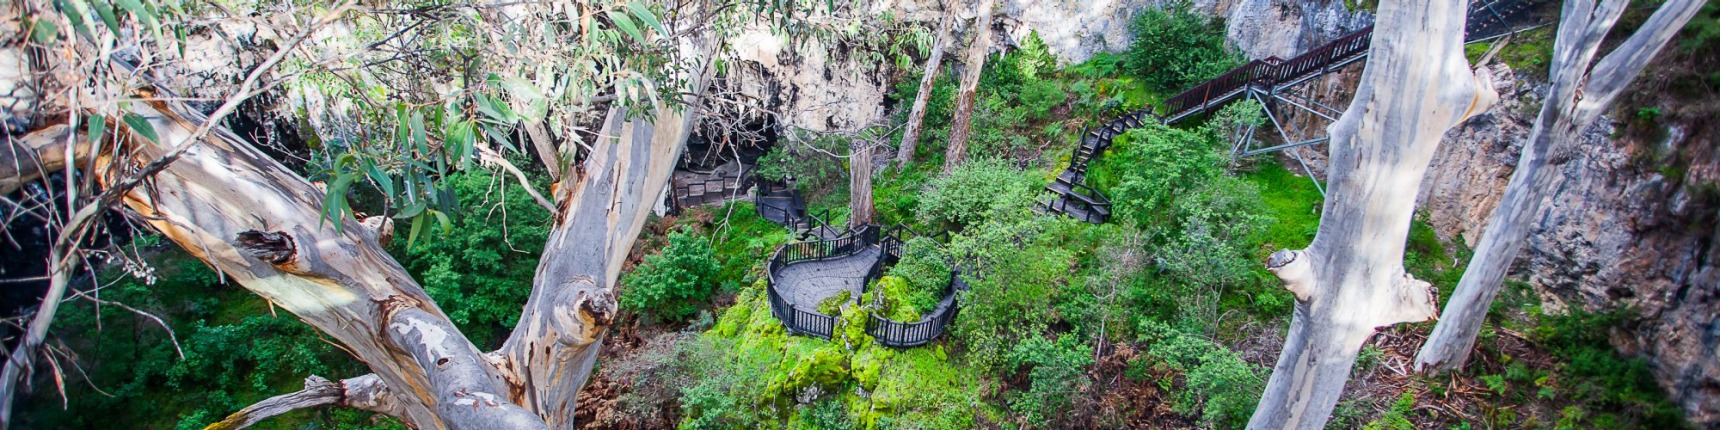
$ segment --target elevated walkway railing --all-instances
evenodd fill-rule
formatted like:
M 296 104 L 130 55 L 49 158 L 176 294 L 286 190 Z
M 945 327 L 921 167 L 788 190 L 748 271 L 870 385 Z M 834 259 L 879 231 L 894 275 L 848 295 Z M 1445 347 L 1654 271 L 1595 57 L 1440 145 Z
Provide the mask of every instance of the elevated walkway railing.
M 1365 59 L 1369 51 L 1374 27 L 1370 25 L 1287 60 L 1275 57 L 1251 61 L 1231 71 L 1189 89 L 1164 101 L 1164 115 L 1166 123 L 1174 123 L 1198 114 L 1209 112 L 1219 106 L 1242 97 L 1253 87 L 1271 92 L 1279 88 L 1294 86 Z M 1547 2 L 1543 0 L 1478 0 L 1470 3 L 1465 36 L 1466 42 L 1474 42 L 1496 38 L 1515 31 L 1525 23 L 1535 18 L 1532 13 Z
M 878 258 L 872 262 L 860 280 L 863 292 L 882 275 L 884 268 L 900 260 L 906 241 L 914 237 L 943 237 L 947 242 L 947 232 L 936 236 L 922 235 L 904 226 L 900 225 L 886 229 L 878 226 L 864 226 L 833 239 L 796 242 L 780 246 L 767 263 L 767 294 L 773 316 L 780 320 L 790 333 L 830 339 L 833 335 L 838 316 L 822 314 L 815 309 L 803 309 L 786 300 L 780 290 L 784 281 L 778 277 L 782 269 L 796 263 L 830 260 L 856 255 L 875 245 L 879 251 Z M 967 284 L 961 280 L 959 271 L 951 270 L 951 283 L 944 291 L 938 306 L 916 322 L 899 322 L 873 314 L 867 321 L 865 331 L 883 345 L 900 348 L 921 346 L 946 333 L 959 307 L 955 299 L 955 291 L 967 289 Z
M 781 269 L 791 264 L 810 261 L 820 261 L 850 256 L 878 243 L 878 229 L 866 226 L 833 239 L 789 243 L 778 248 L 767 263 L 767 294 L 773 316 L 782 321 L 790 333 L 825 338 L 831 338 L 837 317 L 823 314 L 814 309 L 803 309 L 786 300 L 779 291 L 782 280 L 778 277 Z

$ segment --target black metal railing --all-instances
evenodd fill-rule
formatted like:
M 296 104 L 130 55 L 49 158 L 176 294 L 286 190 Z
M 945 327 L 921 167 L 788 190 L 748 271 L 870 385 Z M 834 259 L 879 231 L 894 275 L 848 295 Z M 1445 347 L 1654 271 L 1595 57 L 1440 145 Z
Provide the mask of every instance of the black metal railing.
M 862 277 L 863 292 L 880 277 L 887 267 L 900 259 L 906 242 L 914 237 L 948 238 L 947 232 L 930 236 L 920 234 L 905 226 L 898 225 L 893 227 L 863 226 L 832 239 L 797 242 L 783 245 L 772 256 L 767 265 L 767 293 L 773 316 L 783 323 L 790 333 L 831 339 L 837 324 L 837 316 L 824 314 L 814 310 L 802 309 L 785 299 L 779 289 L 783 282 L 778 276 L 781 269 L 796 263 L 828 260 L 855 255 L 873 246 L 878 247 L 879 254 Z M 944 334 L 959 308 L 955 296 L 957 291 L 967 290 L 967 284 L 961 280 L 959 271 L 951 270 L 951 284 L 946 288 L 938 306 L 917 322 L 898 322 L 876 315 L 870 316 L 865 331 L 883 345 L 903 348 L 923 345 Z
M 813 238 L 824 238 L 835 235 L 836 229 L 829 224 L 830 216 L 829 211 L 815 212 L 807 211 L 804 199 L 797 189 L 791 184 L 775 182 L 755 177 L 754 197 L 755 211 L 759 216 L 780 224 L 797 234 L 796 238 L 802 240 Z
M 773 316 L 780 320 L 791 333 L 826 338 L 831 338 L 836 322 L 836 317 L 812 310 L 802 309 L 784 299 L 778 289 L 782 282 L 778 277 L 781 269 L 791 264 L 809 261 L 820 261 L 854 255 L 879 242 L 878 229 L 866 225 L 832 239 L 789 243 L 778 248 L 767 263 L 767 291 Z
M 1090 223 L 1104 223 L 1111 213 L 1111 202 L 1101 193 L 1085 184 L 1090 163 L 1112 145 L 1114 140 L 1131 129 L 1140 127 L 1150 122 L 1160 122 L 1159 118 L 1149 110 L 1144 109 L 1130 112 L 1113 119 L 1102 126 L 1085 132 L 1080 143 L 1074 149 L 1069 165 L 1053 184 L 1047 185 L 1046 190 L 1057 195 L 1043 204 L 1043 208 L 1050 211 L 1069 215 Z
M 1287 60 L 1275 57 L 1252 61 L 1165 100 L 1163 104 L 1165 121 L 1174 122 L 1210 111 L 1228 102 L 1243 97 L 1251 85 L 1269 88 L 1294 85 L 1331 72 L 1346 65 L 1362 60 L 1370 49 L 1373 26 L 1368 26 Z M 1528 0 L 1478 0 L 1470 3 L 1465 38 L 1469 43 L 1501 36 L 1537 19 L 1534 15 L 1538 8 L 1551 2 Z
M 952 270 L 950 283 L 943 292 L 943 297 L 936 308 L 916 322 L 899 322 L 873 314 L 867 321 L 866 332 L 875 338 L 879 344 L 890 347 L 905 348 L 924 345 L 945 334 L 959 311 L 956 292 L 968 290 L 967 284 L 961 279 L 959 270 Z

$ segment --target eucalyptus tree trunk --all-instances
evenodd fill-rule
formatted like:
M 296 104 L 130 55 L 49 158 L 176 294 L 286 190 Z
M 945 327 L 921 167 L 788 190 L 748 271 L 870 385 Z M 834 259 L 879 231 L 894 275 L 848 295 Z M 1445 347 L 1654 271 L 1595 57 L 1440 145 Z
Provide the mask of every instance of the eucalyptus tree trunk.
M 1250 429 L 1323 429 L 1346 383 L 1360 347 L 1380 327 L 1425 320 L 1434 316 L 1437 293 L 1429 283 L 1412 278 L 1403 268 L 1404 244 L 1414 212 L 1414 200 L 1424 173 L 1443 134 L 1469 116 L 1484 110 L 1498 97 L 1492 92 L 1490 74 L 1470 72 L 1464 55 L 1463 38 L 1466 5 L 1463 0 L 1383 1 L 1378 10 L 1370 55 L 1353 103 L 1328 130 L 1331 137 L 1328 197 L 1314 241 L 1304 250 L 1281 250 L 1273 254 L 1267 266 L 1297 298 L 1284 347 L 1250 423 Z
M 392 225 L 382 218 L 329 220 L 323 217 L 324 192 L 228 130 L 217 126 L 200 139 L 195 132 L 208 121 L 202 114 L 175 102 L 131 103 L 125 112 L 148 121 L 156 140 L 110 116 L 124 157 L 95 157 L 77 144 L 69 157 L 43 153 L 66 148 L 52 142 L 89 142 L 79 128 L 59 126 L 41 130 L 0 152 L 0 164 L 19 166 L 31 160 L 50 160 L 43 168 L 0 170 L 0 187 L 25 182 L 73 159 L 85 165 L 106 188 L 127 189 L 118 201 L 170 240 L 238 284 L 291 313 L 339 343 L 374 372 L 335 383 L 319 378 L 308 378 L 305 390 L 272 398 L 234 414 L 210 428 L 239 428 L 296 408 L 335 405 L 386 413 L 420 429 L 573 428 L 574 397 L 589 375 L 599 344 L 616 312 L 614 286 L 621 264 L 650 211 L 649 199 L 663 190 L 696 115 L 657 105 L 651 115 L 629 117 L 623 108 L 612 109 L 580 174 L 565 175 L 558 190 L 555 219 L 522 321 L 500 351 L 484 353 L 464 337 L 419 285 L 378 243 Z M 137 168 L 166 158 L 176 155 L 141 186 L 126 188 Z M 158 100 L 175 100 L 173 93 L 157 88 Z M 702 72 L 691 80 L 700 89 Z
M 899 165 L 905 166 L 912 162 L 918 141 L 929 98 L 933 89 L 944 54 L 944 48 L 953 16 L 946 14 L 940 21 L 929 58 L 926 62 L 919 88 L 907 119 L 896 158 Z
M 1416 357 L 1416 370 L 1426 372 L 1458 369 L 1466 363 L 1490 305 L 1502 286 L 1503 279 L 1558 178 L 1559 169 L 1577 152 L 1581 135 L 1654 56 L 1704 5 L 1702 0 L 1672 0 L 1665 3 L 1633 35 L 1598 62 L 1593 62 L 1600 45 L 1630 1 L 1626 0 L 1575 0 L 1565 1 L 1549 73 L 1552 85 L 1504 194 L 1492 215 L 1472 258 L 1439 321 Z
M 850 207 L 849 225 L 851 229 L 861 226 L 873 224 L 874 214 L 872 184 L 871 180 L 874 148 L 868 138 L 858 137 L 851 142 L 851 155 L 849 159 L 850 185 Z
M 946 174 L 950 172 L 963 161 L 971 134 L 971 122 L 977 89 L 991 41 L 991 22 L 993 11 L 994 0 L 981 0 L 978 6 L 974 25 L 975 37 L 968 49 L 955 109 L 952 116 L 951 129 L 943 170 Z

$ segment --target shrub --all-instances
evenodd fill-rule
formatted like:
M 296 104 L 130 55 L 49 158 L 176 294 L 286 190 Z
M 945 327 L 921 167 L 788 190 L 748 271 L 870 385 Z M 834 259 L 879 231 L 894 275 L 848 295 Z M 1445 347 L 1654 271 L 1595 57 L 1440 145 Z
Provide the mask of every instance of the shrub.
M 396 241 L 396 246 L 406 251 L 393 253 L 402 256 L 401 262 L 464 333 L 479 347 L 498 347 L 505 335 L 515 324 L 532 287 L 535 270 L 550 227 L 550 213 L 534 202 L 516 182 L 503 180 L 504 193 L 491 192 L 499 180 L 490 171 L 476 170 L 452 175 L 448 179 L 458 199 L 468 207 L 453 220 L 452 229 L 419 235 L 413 244 Z
M 1119 220 L 1144 227 L 1165 224 L 1172 215 L 1177 196 L 1212 181 L 1223 174 L 1224 156 L 1216 149 L 1222 145 L 1214 134 L 1199 130 L 1185 130 L 1150 124 L 1145 127 L 1132 130 L 1127 134 L 1127 140 L 1117 145 L 1096 162 L 1092 180 L 1098 190 L 1111 196 L 1116 206 Z
M 1073 252 L 1052 241 L 1051 227 L 1060 222 L 1079 223 L 1070 219 L 1029 216 L 1001 218 L 971 228 L 951 240 L 952 255 L 962 255 L 972 259 L 975 270 L 962 275 L 972 291 L 961 296 L 961 317 L 955 320 L 953 332 L 969 349 L 969 361 L 984 369 L 996 372 L 1005 370 L 1006 356 L 1020 340 L 1042 333 L 1054 319 L 1053 298 L 1059 294 L 1075 260 Z
M 645 262 L 621 278 L 625 289 L 619 297 L 620 308 L 648 315 L 661 321 L 679 321 L 696 313 L 700 303 L 716 289 L 716 277 L 720 268 L 708 239 L 684 231 L 670 233 L 668 246 L 660 253 L 646 257 Z
M 950 268 L 944 255 L 940 250 L 940 245 L 930 238 L 916 237 L 904 243 L 903 257 L 888 272 L 888 276 L 898 277 L 906 281 L 910 287 L 902 301 L 921 314 L 931 311 L 941 299 L 944 290 L 950 283 Z
M 915 322 L 922 318 L 922 313 L 931 309 L 922 310 L 918 306 L 911 304 L 914 288 L 908 280 L 898 276 L 888 275 L 880 278 L 867 292 L 862 295 L 862 302 L 869 304 L 882 316 L 888 319 L 901 322 Z
M 853 297 L 851 292 L 847 290 L 843 290 L 838 293 L 825 298 L 820 301 L 817 307 L 817 312 L 827 315 L 839 315 L 843 306 L 849 302 Z
M 1141 341 L 1149 343 L 1148 356 L 1170 369 L 1181 374 L 1181 387 L 1174 385 L 1174 379 L 1160 380 L 1161 386 L 1172 392 L 1172 408 L 1179 413 L 1192 415 L 1198 412 L 1202 420 L 1216 428 L 1240 428 L 1246 423 L 1258 402 L 1265 383 L 1262 377 L 1266 370 L 1243 360 L 1236 352 L 1204 338 L 1187 334 L 1162 323 L 1146 320 L 1140 327 Z
M 1609 331 L 1631 317 L 1629 310 L 1618 310 L 1600 313 L 1573 309 L 1567 315 L 1543 315 L 1542 324 L 1534 330 L 1534 337 L 1555 355 L 1568 361 L 1560 365 L 1560 371 L 1571 379 L 1559 385 L 1558 394 L 1581 403 L 1589 411 L 1560 418 L 1587 427 L 1640 428 L 1688 428 L 1682 410 L 1667 400 L 1665 391 L 1656 383 L 1649 365 L 1641 358 L 1628 359 L 1621 357 L 1608 341 Z
M 918 214 L 920 219 L 952 226 L 967 226 L 979 224 L 987 220 L 1008 215 L 1017 215 L 1029 211 L 1034 202 L 1036 184 L 1030 176 L 998 160 L 975 160 L 959 166 L 949 174 L 931 180 L 926 191 L 920 195 Z
M 1171 4 L 1163 8 L 1151 8 L 1144 11 L 1131 22 L 1130 29 L 1134 39 L 1128 51 L 1125 66 L 1129 71 L 1140 77 L 1149 88 L 1161 92 L 1176 92 L 1202 81 L 1215 77 L 1242 63 L 1240 54 L 1226 45 L 1224 23 L 1194 11 L 1186 1 Z
M 1093 350 L 1077 341 L 1076 336 L 1064 336 L 1053 342 L 1041 336 L 1035 336 L 1015 346 L 1008 356 L 1009 366 L 1017 370 L 1028 369 L 1030 385 L 1027 391 L 1014 395 L 1008 402 L 1012 410 L 1023 418 L 1028 426 L 1042 428 L 1050 426 L 1055 416 L 1072 405 L 1072 398 L 1092 382 L 1082 370 L 1092 363 Z

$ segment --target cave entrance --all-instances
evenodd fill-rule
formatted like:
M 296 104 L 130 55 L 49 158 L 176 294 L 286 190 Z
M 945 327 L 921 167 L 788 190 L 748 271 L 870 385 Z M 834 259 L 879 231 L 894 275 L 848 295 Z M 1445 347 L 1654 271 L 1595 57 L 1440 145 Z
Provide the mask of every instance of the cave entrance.
M 671 178 L 670 186 L 663 203 L 666 210 L 673 213 L 695 206 L 743 198 L 754 183 L 754 170 L 758 160 L 777 143 L 777 125 L 773 118 L 765 116 L 759 118 L 741 121 L 726 119 L 715 119 L 701 122 L 694 134 L 688 138 L 685 149 Z

